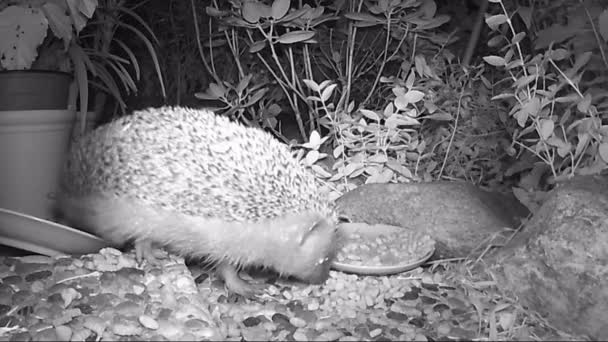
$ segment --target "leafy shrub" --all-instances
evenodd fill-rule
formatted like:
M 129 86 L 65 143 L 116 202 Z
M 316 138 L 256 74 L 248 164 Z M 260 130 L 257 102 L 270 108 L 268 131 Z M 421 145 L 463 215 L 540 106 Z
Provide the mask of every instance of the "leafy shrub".
M 579 35 L 575 33 L 566 36 L 560 35 L 551 39 L 547 31 L 541 32 L 534 45 L 542 51 L 532 56 L 524 55 L 520 43 L 527 33 L 515 31 L 506 8 L 501 0 L 489 0 L 499 6 L 503 13 L 486 17 L 486 23 L 496 34 L 487 44 L 500 50 L 501 55 L 484 56 L 485 62 L 504 71 L 504 77 L 494 84 L 500 93 L 492 99 L 508 101 L 510 110 L 508 116 L 518 124 L 509 132 L 513 143 L 507 151 L 520 160 L 511 170 L 529 170 L 533 177 L 526 180 L 516 192 L 522 200 L 526 190 L 539 189 L 540 178 L 546 169 L 550 174 L 549 184 L 576 175 L 597 174 L 608 167 L 608 126 L 606 122 L 606 109 L 608 105 L 608 97 L 605 91 L 608 66 L 603 50 L 608 39 L 608 9 L 595 18 L 587 11 L 589 28 L 595 37 L 596 47 L 590 51 L 576 50 L 581 47 L 572 40 Z M 549 32 L 559 32 L 550 27 Z M 530 154 L 535 158 L 523 158 Z
M 338 193 L 352 189 L 356 184 L 375 182 L 399 182 L 445 178 L 464 178 L 479 182 L 498 177 L 502 166 L 499 162 L 501 149 L 495 136 L 497 120 L 491 116 L 478 121 L 474 111 L 495 112 L 485 95 L 478 97 L 477 87 L 485 88 L 482 77 L 483 68 L 464 69 L 454 63 L 455 57 L 446 47 L 454 41 L 453 37 L 436 29 L 450 18 L 437 14 L 434 1 L 413 1 L 337 2 L 327 7 L 305 5 L 297 9 L 288 9 L 289 1 L 276 0 L 270 5 L 259 2 L 235 2 L 207 7 L 207 13 L 221 22 L 220 30 L 206 41 L 204 63 L 216 80 L 205 91 L 196 94 L 199 99 L 221 101 L 223 113 L 271 130 L 280 136 L 279 115 L 293 114 L 298 125 L 300 141 L 310 139 L 302 147 L 309 152 L 303 158 L 319 175 L 333 182 Z M 213 56 L 230 57 L 236 68 L 213 60 Z

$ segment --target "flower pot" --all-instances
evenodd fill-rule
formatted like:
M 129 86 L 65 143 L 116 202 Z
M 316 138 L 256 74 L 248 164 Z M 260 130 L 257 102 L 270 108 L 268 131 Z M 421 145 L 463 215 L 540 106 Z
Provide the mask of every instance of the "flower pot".
M 79 138 L 82 134 L 86 134 L 94 129 L 99 125 L 100 121 L 100 115 L 96 112 L 92 111 L 88 111 L 86 115 L 86 119 L 84 128 L 83 132 L 81 118 L 82 116 L 79 110 L 76 114 L 76 119 L 73 125 L 71 136 L 70 144 Z
M 59 181 L 67 151 L 76 114 L 75 110 L 32 110 L 30 111 L 0 111 L 0 177 L 0 207 L 46 219 L 54 219 L 54 194 L 58 188 Z
M 0 71 L 0 111 L 25 110 L 58 109 L 62 110 L 68 108 L 68 101 L 69 87 L 72 80 L 72 74 L 56 71 L 18 70 Z

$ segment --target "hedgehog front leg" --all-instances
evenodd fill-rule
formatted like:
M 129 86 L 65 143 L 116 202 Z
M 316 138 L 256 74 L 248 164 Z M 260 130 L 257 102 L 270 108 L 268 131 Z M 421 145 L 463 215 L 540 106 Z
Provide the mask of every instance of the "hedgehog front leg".
M 162 254 L 155 251 L 152 245 L 152 241 L 145 239 L 137 239 L 134 244 L 136 257 L 136 262 L 140 263 L 144 260 L 153 265 L 157 265 L 160 264 L 159 258 L 162 258 Z
M 236 293 L 244 297 L 250 298 L 253 297 L 261 292 L 262 288 L 258 286 L 251 284 L 245 281 L 239 277 L 236 267 L 228 262 L 224 261 L 219 263 L 216 267 L 216 273 L 219 277 L 223 279 L 225 285 L 228 291 Z

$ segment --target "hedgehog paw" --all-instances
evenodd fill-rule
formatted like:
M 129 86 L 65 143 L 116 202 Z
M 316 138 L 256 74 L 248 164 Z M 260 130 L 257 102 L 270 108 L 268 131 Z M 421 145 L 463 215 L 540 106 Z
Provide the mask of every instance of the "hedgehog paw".
M 159 251 L 154 249 L 150 240 L 143 239 L 145 240 L 138 240 L 134 243 L 135 247 L 136 261 L 141 264 L 145 260 L 152 265 L 159 265 L 161 261 L 158 259 L 163 257 L 163 254 Z
M 239 277 L 237 270 L 234 266 L 226 262 L 221 262 L 217 267 L 216 271 L 217 275 L 223 279 L 225 286 L 229 292 L 235 293 L 250 299 L 262 293 L 263 287 L 257 284 L 251 284 L 245 281 Z

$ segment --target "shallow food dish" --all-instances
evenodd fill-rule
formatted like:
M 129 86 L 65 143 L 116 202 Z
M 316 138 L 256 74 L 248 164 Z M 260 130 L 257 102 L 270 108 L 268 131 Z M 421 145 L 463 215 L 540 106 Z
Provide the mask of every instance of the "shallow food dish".
M 395 226 L 378 224 L 374 225 L 370 225 L 363 223 L 345 223 L 340 225 L 340 228 L 348 240 L 354 233 L 371 241 L 373 241 L 381 235 L 386 235 L 398 233 L 409 233 L 408 236 L 412 239 L 422 239 L 431 240 L 431 246 L 421 251 L 423 255 L 414 255 L 414 258 L 407 258 L 410 260 L 398 260 L 390 264 L 380 265 L 361 265 L 347 260 L 341 261 L 337 259 L 332 262 L 332 268 L 339 271 L 364 275 L 389 275 L 408 271 L 417 267 L 425 263 L 433 254 L 435 250 L 434 246 L 434 242 L 428 235 L 416 233 L 410 230 L 403 232 L 406 228 Z M 417 244 L 417 241 L 407 241 L 402 244 Z
M 51 256 L 62 254 L 81 254 L 96 253 L 102 248 L 110 246 L 110 243 L 94 235 L 63 225 L 29 215 L 6 209 L 0 207 L 0 244 L 44 255 Z

